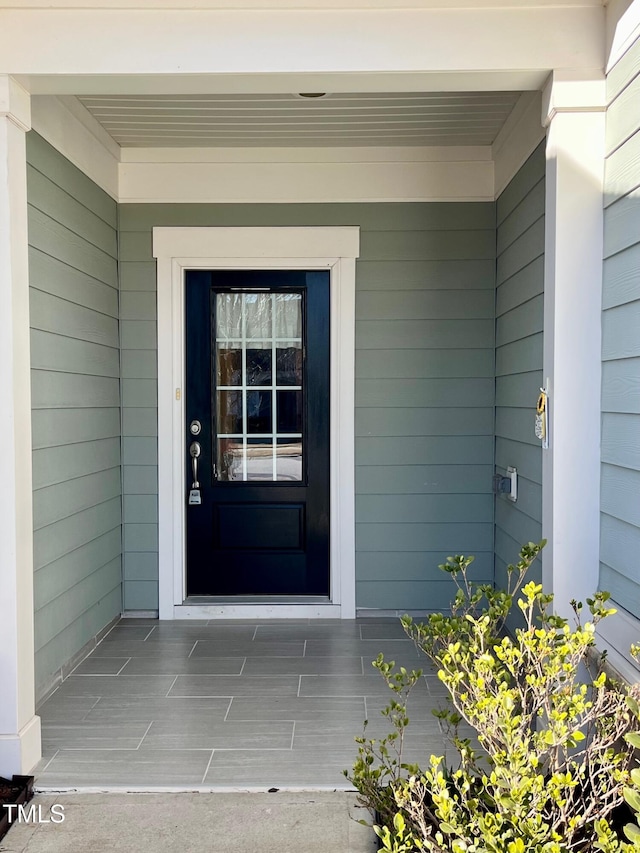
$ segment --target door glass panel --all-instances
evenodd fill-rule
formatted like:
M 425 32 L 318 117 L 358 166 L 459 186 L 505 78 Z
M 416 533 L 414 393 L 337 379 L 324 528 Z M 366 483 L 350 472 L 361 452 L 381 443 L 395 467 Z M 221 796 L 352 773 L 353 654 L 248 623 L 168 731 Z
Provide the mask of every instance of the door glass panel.
M 247 438 L 247 480 L 252 481 L 258 480 L 261 481 L 273 479 L 273 442 L 271 437 L 267 438 Z
M 278 481 L 300 481 L 302 478 L 302 444 L 300 439 L 292 438 L 277 438 L 276 465 L 276 477 Z
M 301 292 L 216 292 L 215 355 L 214 373 L 217 383 L 217 479 L 223 481 L 302 481 L 303 464 L 303 309 Z
M 276 393 L 277 405 L 277 433 L 298 434 L 302 431 L 302 396 L 301 391 L 282 391 L 278 390 Z
M 245 319 L 246 327 L 245 336 L 249 339 L 256 339 L 267 340 L 271 339 L 273 335 L 272 328 L 272 295 L 268 293 L 247 293 L 245 296 Z
M 217 328 L 216 332 L 218 340 L 236 340 L 242 338 L 243 295 L 238 293 L 223 293 L 217 295 L 216 313 L 217 317 Z
M 232 438 L 219 438 L 217 450 L 218 468 L 218 479 L 221 481 L 243 480 L 243 466 L 244 458 L 243 441 L 242 437 Z
M 275 337 L 281 339 L 300 339 L 302 336 L 302 317 L 301 308 L 302 296 L 298 293 L 279 293 L 274 295 L 275 311 Z
M 286 343 L 278 343 L 276 351 L 276 381 L 279 386 L 302 386 L 302 348 L 301 343 Z
M 237 386 L 242 384 L 242 343 L 232 342 L 218 344 L 217 383 L 218 386 Z
M 258 348 L 248 348 L 246 352 L 246 363 L 247 385 L 256 386 L 271 386 L 272 382 L 271 372 L 272 350 L 270 343 L 254 345 Z
M 268 434 L 272 433 L 272 392 L 260 390 L 246 390 L 247 412 L 246 433 L 255 433 Z
M 226 434 L 241 433 L 243 420 L 242 401 L 242 391 L 230 390 L 218 390 L 217 399 L 218 403 L 217 407 L 219 428 L 220 433 Z

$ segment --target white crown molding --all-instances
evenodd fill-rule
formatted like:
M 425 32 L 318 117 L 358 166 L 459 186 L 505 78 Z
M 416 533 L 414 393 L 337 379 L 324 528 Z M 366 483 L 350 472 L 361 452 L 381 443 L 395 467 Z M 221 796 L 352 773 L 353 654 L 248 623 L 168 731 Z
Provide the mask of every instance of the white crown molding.
M 55 96 L 33 96 L 31 100 L 32 104 L 32 128 L 42 136 L 57 150 L 112 197 L 117 201 L 119 196 L 118 177 L 118 165 L 120 157 L 120 148 L 101 126 L 80 103 L 75 97 Z
M 308 164 L 355 163 L 450 162 L 491 161 L 491 146 L 386 146 L 306 147 L 187 147 L 121 148 L 121 163 L 223 163 L 301 163 Z
M 537 92 L 524 92 L 492 145 L 492 156 L 495 166 L 495 180 L 494 193 L 496 200 L 540 142 L 545 136 L 545 130 L 540 120 L 541 106 L 541 94 Z

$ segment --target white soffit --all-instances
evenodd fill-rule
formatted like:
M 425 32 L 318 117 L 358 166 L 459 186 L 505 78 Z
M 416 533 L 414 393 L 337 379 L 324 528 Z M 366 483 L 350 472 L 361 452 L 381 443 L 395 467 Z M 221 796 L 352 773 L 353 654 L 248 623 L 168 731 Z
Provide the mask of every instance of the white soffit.
M 327 93 L 324 97 L 310 98 L 297 94 L 211 95 L 104 95 L 80 96 L 80 101 L 117 143 L 124 147 L 221 147 L 446 146 L 483 146 L 492 144 L 520 97 L 520 92 L 489 92 Z

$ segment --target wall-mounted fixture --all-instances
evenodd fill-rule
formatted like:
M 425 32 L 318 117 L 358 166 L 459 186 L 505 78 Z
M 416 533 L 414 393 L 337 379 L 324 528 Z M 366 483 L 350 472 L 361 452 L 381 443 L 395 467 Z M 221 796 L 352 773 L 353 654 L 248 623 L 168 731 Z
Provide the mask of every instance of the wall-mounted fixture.
M 547 379 L 546 387 L 541 388 L 536 407 L 535 426 L 535 434 L 537 438 L 541 440 L 543 449 L 548 449 L 549 445 L 549 396 L 548 392 L 549 382 Z
M 517 469 L 512 466 L 508 466 L 506 476 L 496 473 L 493 477 L 493 491 L 497 494 L 504 494 L 507 498 L 513 502 L 517 502 Z

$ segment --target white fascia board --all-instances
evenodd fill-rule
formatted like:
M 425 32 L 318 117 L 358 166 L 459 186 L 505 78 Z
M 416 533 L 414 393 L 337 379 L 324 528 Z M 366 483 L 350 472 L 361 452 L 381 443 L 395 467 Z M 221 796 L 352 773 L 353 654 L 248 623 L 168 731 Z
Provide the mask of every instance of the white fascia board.
M 604 66 L 604 9 L 599 6 L 566 7 L 394 9 L 352 10 L 271 10 L 139 9 L 6 9 L 0 34 L 0 72 L 24 75 L 101 75 L 294 74 L 511 71 L 515 69 L 596 68 Z
M 440 72 L 431 70 L 382 72 L 264 73 L 182 74 L 58 74 L 14 75 L 31 94 L 107 95 L 122 95 L 133 94 L 146 95 L 277 94 L 306 91 L 325 91 L 333 93 L 458 92 L 515 91 L 538 90 L 543 86 L 549 72 L 547 67 L 540 68 L 485 71 Z
M 118 167 L 120 148 L 101 126 L 74 97 L 35 96 L 31 98 L 32 110 L 32 127 L 57 150 L 113 198 L 117 200 L 119 195 L 118 180 Z
M 508 184 L 545 136 L 545 130 L 541 121 L 541 94 L 537 92 L 524 92 L 494 142 L 492 148 L 492 155 L 495 166 L 495 198 L 497 199 Z
M 481 159 L 456 160 L 430 159 L 359 162 L 346 157 L 342 161 L 280 162 L 238 159 L 231 161 L 192 158 L 192 162 L 186 162 L 184 152 L 179 162 L 122 162 L 119 167 L 120 202 L 139 203 L 286 203 L 452 201 L 492 201 L 494 197 L 494 167 L 486 149 Z
M 258 10 L 297 9 L 365 10 L 374 9 L 409 9 L 440 8 L 443 4 L 442 0 L 190 0 L 188 8 L 195 9 L 223 10 L 228 9 Z M 0 8 L 59 9 L 183 9 L 183 3 L 179 0 L 61 0 L 57 2 L 48 2 L 39 0 L 0 0 Z M 446 4 L 448 8 L 482 8 L 487 5 L 486 0 L 449 0 Z M 600 0 L 563 0 L 562 6 L 600 6 Z M 491 0 L 491 7 L 517 7 L 526 4 L 519 0 Z M 537 0 L 536 6 L 554 6 L 559 5 L 556 0 Z

